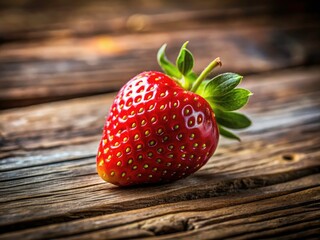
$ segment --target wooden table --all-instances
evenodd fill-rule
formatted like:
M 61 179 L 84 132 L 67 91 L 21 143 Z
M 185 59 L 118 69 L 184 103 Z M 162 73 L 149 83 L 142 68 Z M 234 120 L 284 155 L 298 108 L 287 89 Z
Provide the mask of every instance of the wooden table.
M 43 13 L 31 15 L 36 5 L 31 4 L 27 10 L 20 12 L 21 25 L 14 25 L 0 29 L 0 101 L 2 110 L 0 116 L 0 239 L 130 239 L 134 238 L 153 239 L 259 239 L 263 238 L 290 239 L 317 239 L 320 232 L 320 84 L 319 19 L 311 2 L 292 4 L 290 9 L 287 1 L 276 6 L 267 1 L 255 5 L 248 2 L 242 5 L 233 0 L 224 4 L 206 0 L 198 4 L 188 0 L 182 9 L 175 3 L 160 1 L 140 6 L 133 0 L 125 6 L 111 0 L 108 5 L 99 1 L 81 2 L 78 7 L 68 5 L 62 10 L 59 1 L 51 6 L 43 6 Z M 221 71 L 236 71 L 246 76 L 241 86 L 251 89 L 254 95 L 244 111 L 253 121 L 253 126 L 241 132 L 242 143 L 221 139 L 217 152 L 200 171 L 189 177 L 170 184 L 143 187 L 119 188 L 103 182 L 96 173 L 95 158 L 105 116 L 118 88 L 141 70 L 159 69 L 156 65 L 155 56 L 157 49 L 163 42 L 167 42 L 170 58 L 176 54 L 181 43 L 188 39 L 196 60 L 196 70 L 203 68 L 210 59 L 220 56 L 224 64 Z M 73 12 L 73 18 L 59 19 L 56 10 Z M 31 27 L 28 22 L 43 15 L 49 16 Z M 4 13 L 14 15 L 14 6 L 6 6 Z M 121 17 L 109 9 L 123 9 Z M 105 21 L 101 13 L 110 13 Z

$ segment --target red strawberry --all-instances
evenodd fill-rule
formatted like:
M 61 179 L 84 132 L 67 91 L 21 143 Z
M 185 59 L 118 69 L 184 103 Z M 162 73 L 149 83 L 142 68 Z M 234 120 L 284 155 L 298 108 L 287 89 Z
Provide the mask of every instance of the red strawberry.
M 159 72 L 150 71 L 141 73 L 124 85 L 115 98 L 105 125 L 97 157 L 97 170 L 100 176 L 106 181 L 119 186 L 124 186 L 148 183 L 169 182 L 188 176 L 198 170 L 207 162 L 214 152 L 218 143 L 219 133 L 227 137 L 239 138 L 220 125 L 230 128 L 243 128 L 250 125 L 250 120 L 241 114 L 232 112 L 247 103 L 250 93 L 247 89 L 235 88 L 243 78 L 236 74 L 230 73 L 222 74 L 210 80 L 204 80 L 210 71 L 222 62 L 218 59 L 214 60 L 198 77 L 192 72 L 193 64 L 192 54 L 186 48 L 187 42 L 181 48 L 177 61 L 177 67 L 170 63 L 165 56 L 165 45 L 158 51 L 158 60 L 160 65 L 169 76 Z

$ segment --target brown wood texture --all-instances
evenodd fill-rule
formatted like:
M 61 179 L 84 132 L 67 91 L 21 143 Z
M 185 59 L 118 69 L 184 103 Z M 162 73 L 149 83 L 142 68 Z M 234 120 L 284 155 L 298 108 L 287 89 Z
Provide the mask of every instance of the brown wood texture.
M 124 83 L 138 72 L 154 69 L 159 70 L 155 59 L 156 51 L 164 42 L 168 43 L 169 56 L 176 56 L 178 49 L 186 39 L 190 41 L 190 47 L 197 59 L 196 68 L 197 73 L 215 56 L 220 56 L 224 63 L 224 71 L 237 71 L 243 74 L 264 72 L 284 68 L 315 64 L 320 62 L 318 47 L 320 41 L 319 16 L 311 13 L 303 14 L 293 9 L 281 10 L 287 2 L 276 6 L 264 3 L 240 6 L 232 1 L 227 5 L 218 4 L 214 1 L 205 1 L 201 4 L 185 4 L 185 9 L 178 10 L 174 8 L 168 12 L 162 4 L 166 1 L 159 1 L 160 6 L 151 6 L 138 14 L 133 14 L 129 7 L 124 10 L 121 23 L 116 24 L 119 20 L 113 14 L 109 14 L 110 7 L 102 7 L 98 4 L 91 6 L 87 12 L 97 11 L 109 17 L 103 18 L 98 15 L 89 15 L 87 24 L 78 20 L 85 8 L 81 5 L 75 8 L 73 18 L 65 19 L 41 16 L 48 21 L 35 21 L 39 15 L 30 16 L 32 12 L 22 14 L 21 18 L 35 19 L 34 31 L 28 24 L 17 26 L 12 23 L 12 28 L 2 27 L 2 34 L 8 38 L 0 47 L 0 109 L 83 96 L 111 92 L 119 89 Z M 43 13 L 49 15 L 55 10 L 49 9 Z M 57 13 L 66 13 L 56 6 Z M 11 12 L 7 10 L 3 14 L 11 16 Z M 29 29 L 28 34 L 24 34 L 23 28 Z M 21 34 L 13 38 L 14 31 Z M 158 13 L 162 6 L 164 13 Z M 114 7 L 122 8 L 113 2 Z M 85 34 L 76 33 L 88 30 Z M 36 38 L 33 33 L 42 36 Z
M 313 236 L 319 229 L 319 173 L 320 169 L 319 154 L 320 139 L 319 135 L 320 103 L 318 98 L 320 89 L 318 84 L 320 72 L 318 68 L 298 68 L 274 73 L 255 75 L 247 78 L 243 85 L 256 93 L 245 111 L 253 118 L 254 125 L 242 134 L 243 142 L 236 145 L 222 139 L 219 149 L 206 166 L 191 177 L 171 184 L 121 189 L 102 182 L 95 172 L 95 154 L 105 113 L 113 98 L 113 94 L 28 107 L 20 111 L 8 110 L 1 113 L 1 132 L 6 144 L 2 146 L 3 158 L 1 162 L 1 185 L 0 222 L 1 230 L 8 233 L 1 235 L 0 239 L 19 239 L 68 238 L 82 239 L 121 238 L 160 236 L 164 238 L 194 238 L 257 237 L 277 235 L 287 237 L 295 232 L 299 236 Z
M 64 1 L 13 0 L 0 2 L 0 109 L 0 163 L 0 239 L 235 239 L 318 239 L 320 232 L 320 61 L 319 42 L 320 38 L 318 8 L 312 1 L 213 1 L 178 1 L 160 0 L 94 1 Z M 200 71 L 213 57 L 220 56 L 224 66 L 215 72 L 235 71 L 245 76 L 241 85 L 255 93 L 243 111 L 254 121 L 251 127 L 240 132 L 242 143 L 234 142 L 222 138 L 215 154 L 201 170 L 189 177 L 170 184 L 122 188 L 103 182 L 96 173 L 95 158 L 106 114 L 118 89 L 133 76 L 143 70 L 158 69 L 155 59 L 156 50 L 164 42 L 168 43 L 169 58 L 173 58 L 184 40 L 190 40 L 190 47 L 196 58 L 196 71 Z

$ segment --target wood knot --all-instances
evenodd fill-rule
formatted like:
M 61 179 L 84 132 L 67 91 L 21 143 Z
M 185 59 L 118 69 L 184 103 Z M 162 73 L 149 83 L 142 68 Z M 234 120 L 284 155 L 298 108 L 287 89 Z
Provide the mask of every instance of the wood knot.
M 287 161 L 298 161 L 302 159 L 304 155 L 303 154 L 295 153 L 286 153 L 281 156 L 282 158 L 282 160 Z
M 146 230 L 150 232 L 154 232 L 152 233 L 157 236 L 162 235 L 180 232 L 183 232 L 189 230 L 187 219 L 183 218 L 179 218 L 174 216 L 166 216 L 159 219 L 154 219 L 148 220 L 141 226 L 140 227 L 141 229 Z

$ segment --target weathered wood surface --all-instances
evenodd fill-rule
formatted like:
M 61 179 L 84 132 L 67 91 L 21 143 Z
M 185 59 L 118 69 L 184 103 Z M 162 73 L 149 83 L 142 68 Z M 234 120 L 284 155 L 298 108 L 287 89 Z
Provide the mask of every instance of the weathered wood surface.
M 313 9 L 313 5 L 305 1 L 296 10 L 291 2 L 277 3 L 277 7 L 265 1 L 253 4 L 248 3 L 240 4 L 233 0 L 224 4 L 213 1 L 205 1 L 201 3 L 186 2 L 183 9 L 169 8 L 166 1 L 159 1 L 150 4 L 145 9 L 143 4 L 133 0 L 123 7 L 121 18 L 116 10 L 121 8 L 116 0 L 109 2 L 109 6 L 102 2 L 94 4 L 83 3 L 71 10 L 69 5 L 60 10 L 59 3 L 53 4 L 41 13 L 31 15 L 35 5 L 30 4 L 29 11 L 3 11 L 4 18 L 0 18 L 0 32 L 4 41 L 0 46 L 0 105 L 1 109 L 75 97 L 92 95 L 115 91 L 134 75 L 143 70 L 159 69 L 155 60 L 156 51 L 164 42 L 168 43 L 169 56 L 175 56 L 183 41 L 190 40 L 190 47 L 197 58 L 196 71 L 200 71 L 213 57 L 220 56 L 224 63 L 224 70 L 238 71 L 244 74 L 264 72 L 284 68 L 301 66 L 320 63 L 320 54 L 318 50 L 320 39 L 319 16 L 312 11 L 303 13 L 303 6 Z M 73 11 L 73 17 L 63 17 L 66 11 Z M 131 6 L 141 6 L 136 10 L 139 14 L 134 14 Z M 8 20 L 16 16 L 20 25 Z M 34 24 L 27 24 L 31 19 Z M 177 7 L 175 2 L 171 7 Z M 89 17 L 83 19 L 83 14 Z
M 0 2 L 0 109 L 8 109 L 0 111 L 0 239 L 220 239 L 318 239 L 320 232 L 320 52 L 319 6 L 313 1 L 234 1 L 173 1 L 168 0 L 86 1 L 62 1 L 13 0 Z M 158 70 L 155 60 L 156 49 L 164 42 L 168 43 L 169 58 L 173 58 L 184 40 L 190 40 L 190 47 L 196 58 L 196 71 L 200 71 L 213 57 L 220 56 L 224 64 L 218 71 L 234 71 L 246 76 L 243 85 L 255 94 L 244 111 L 253 119 L 253 126 L 241 132 L 242 143 L 235 143 L 222 138 L 216 153 L 200 171 L 185 179 L 169 184 L 127 188 L 119 188 L 103 182 L 96 173 L 95 158 L 105 116 L 119 87 L 138 72 L 151 69 Z
M 94 0 L 90 1 L 78 0 L 76 5 L 71 1 L 64 1 L 44 2 L 36 0 L 13 0 L 9 1 L 0 1 L 0 41 L 6 43 L 6 42 L 53 38 L 57 38 L 63 36 L 84 37 L 101 33 L 114 34 L 119 34 L 135 32 L 174 31 L 176 28 L 183 29 L 197 28 L 199 22 L 203 24 L 215 22 L 226 22 L 228 23 L 245 19 L 255 18 L 257 16 L 262 16 L 270 18 L 295 16 L 295 17 L 303 15 L 307 12 L 309 16 L 318 14 L 318 6 L 314 1 L 306 0 L 302 2 L 296 2 L 288 0 L 284 0 L 280 2 L 276 0 L 262 0 L 258 2 L 254 0 L 241 1 L 233 0 L 220 1 L 204 0 L 200 1 L 186 0 L 182 1 L 160 0 L 149 1 L 137 0 L 128 0 L 120 2 L 116 0 Z
M 2 141 L 1 149 L 0 204 L 0 239 L 58 239 L 88 239 L 133 238 L 182 239 L 235 238 L 240 239 L 276 237 L 280 239 L 316 237 L 319 232 L 320 175 L 319 146 L 320 114 L 319 83 L 320 71 L 317 67 L 298 68 L 250 76 L 243 82 L 244 86 L 252 90 L 255 94 L 245 111 L 250 115 L 254 123 L 252 127 L 242 133 L 243 141 L 235 144 L 225 140 L 221 141 L 218 151 L 200 171 L 186 179 L 170 184 L 123 189 L 101 182 L 95 171 L 95 155 L 105 114 L 112 101 L 113 94 L 78 99 L 23 108 L 18 110 L 4 110 L 0 116 L 0 126 Z

